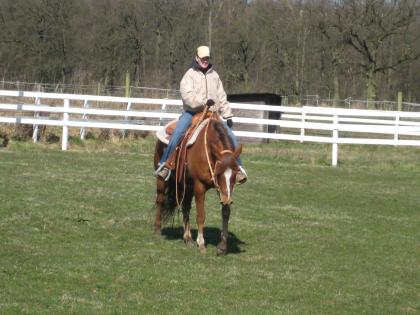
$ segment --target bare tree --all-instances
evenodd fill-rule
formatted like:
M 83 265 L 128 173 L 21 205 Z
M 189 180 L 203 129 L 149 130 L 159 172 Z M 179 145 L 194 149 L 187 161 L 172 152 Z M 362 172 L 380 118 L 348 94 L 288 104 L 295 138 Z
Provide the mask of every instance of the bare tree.
M 411 100 L 420 99 L 420 39 L 419 0 L 312 0 L 100 0 L 1 0 L 0 5 L 0 76 L 6 79 L 56 83 L 75 83 L 90 84 L 98 82 L 108 85 L 122 85 L 126 71 L 130 72 L 135 84 L 172 88 L 178 88 L 180 78 L 189 66 L 196 46 L 204 44 L 212 45 L 212 59 L 229 92 L 271 92 L 297 96 L 316 94 L 336 98 L 347 96 L 376 98 L 396 95 L 395 89 L 401 89 Z
M 329 26 L 339 31 L 345 44 L 354 49 L 361 58 L 359 64 L 364 73 L 366 85 L 366 95 L 367 99 L 376 99 L 377 75 L 384 72 L 388 69 L 395 69 L 405 63 L 418 59 L 420 56 L 420 52 L 413 49 L 412 45 L 406 39 L 406 34 L 410 32 L 414 24 L 418 8 L 418 1 L 412 0 L 401 1 L 395 0 L 390 1 L 378 0 L 345 0 L 341 1 L 334 1 L 334 19 Z M 391 59 L 385 58 L 387 43 L 393 40 L 404 43 L 405 49 Z

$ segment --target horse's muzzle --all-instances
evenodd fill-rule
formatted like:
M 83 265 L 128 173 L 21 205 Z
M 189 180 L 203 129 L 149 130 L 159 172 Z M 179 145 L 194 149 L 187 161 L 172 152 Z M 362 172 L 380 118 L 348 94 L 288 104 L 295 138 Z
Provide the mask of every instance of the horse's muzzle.
M 218 195 L 220 199 L 220 204 L 223 206 L 229 205 L 233 203 L 233 201 L 230 195 L 226 194 L 221 192 L 220 188 L 218 186 L 216 187 Z
M 221 198 L 221 201 L 220 202 L 222 206 L 227 206 L 232 204 L 233 202 L 234 201 L 230 198 Z

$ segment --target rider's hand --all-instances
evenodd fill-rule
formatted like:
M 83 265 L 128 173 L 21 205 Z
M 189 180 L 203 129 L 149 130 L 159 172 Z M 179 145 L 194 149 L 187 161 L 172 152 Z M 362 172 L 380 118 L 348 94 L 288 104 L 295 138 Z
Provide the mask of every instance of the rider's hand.
M 233 127 L 233 122 L 231 118 L 229 118 L 229 120 L 228 118 L 226 122 L 228 126 L 230 129 Z
M 212 99 L 208 99 L 206 103 L 206 106 L 209 107 L 213 106 L 215 103 Z

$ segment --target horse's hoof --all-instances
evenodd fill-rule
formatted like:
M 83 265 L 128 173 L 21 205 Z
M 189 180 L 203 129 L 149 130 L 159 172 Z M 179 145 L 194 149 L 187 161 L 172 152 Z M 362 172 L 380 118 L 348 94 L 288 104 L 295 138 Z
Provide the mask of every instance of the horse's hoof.
M 157 235 L 162 235 L 161 229 L 159 228 L 155 228 L 154 230 L 154 234 Z
M 206 252 L 206 247 L 202 246 L 204 247 L 199 247 L 199 250 L 201 254 L 205 254 Z
M 226 248 L 222 246 L 217 246 L 217 256 L 222 256 L 227 254 L 227 248 Z
M 191 239 L 185 239 L 184 242 L 187 247 L 194 247 L 196 246 L 195 242 Z

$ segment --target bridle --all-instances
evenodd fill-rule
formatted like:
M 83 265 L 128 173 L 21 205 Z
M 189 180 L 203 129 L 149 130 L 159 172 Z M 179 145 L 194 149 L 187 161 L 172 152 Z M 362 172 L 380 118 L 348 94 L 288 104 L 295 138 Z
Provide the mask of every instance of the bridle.
M 214 169 L 212 166 L 208 150 L 207 139 L 208 128 L 210 124 L 210 122 L 214 115 L 214 111 L 208 121 L 205 129 L 204 140 L 205 153 L 208 166 L 209 169 L 211 174 L 211 178 L 214 186 L 218 193 L 220 194 L 220 187 L 217 181 L 215 174 L 217 167 L 221 162 L 217 159 L 214 166 Z M 219 152 L 220 156 L 226 153 L 234 154 L 231 150 L 223 150 Z
M 220 188 L 215 177 L 215 171 L 217 167 L 218 164 L 220 164 L 220 162 L 218 159 L 215 163 L 214 168 L 212 167 L 210 158 L 208 150 L 207 140 L 208 128 L 210 124 L 210 122 L 214 115 L 214 113 L 212 113 L 212 114 L 206 125 L 204 137 L 204 143 L 206 158 L 211 175 L 212 181 L 217 191 L 220 191 Z M 230 150 L 222 150 L 222 151 L 218 153 L 221 155 L 225 153 L 234 153 Z

